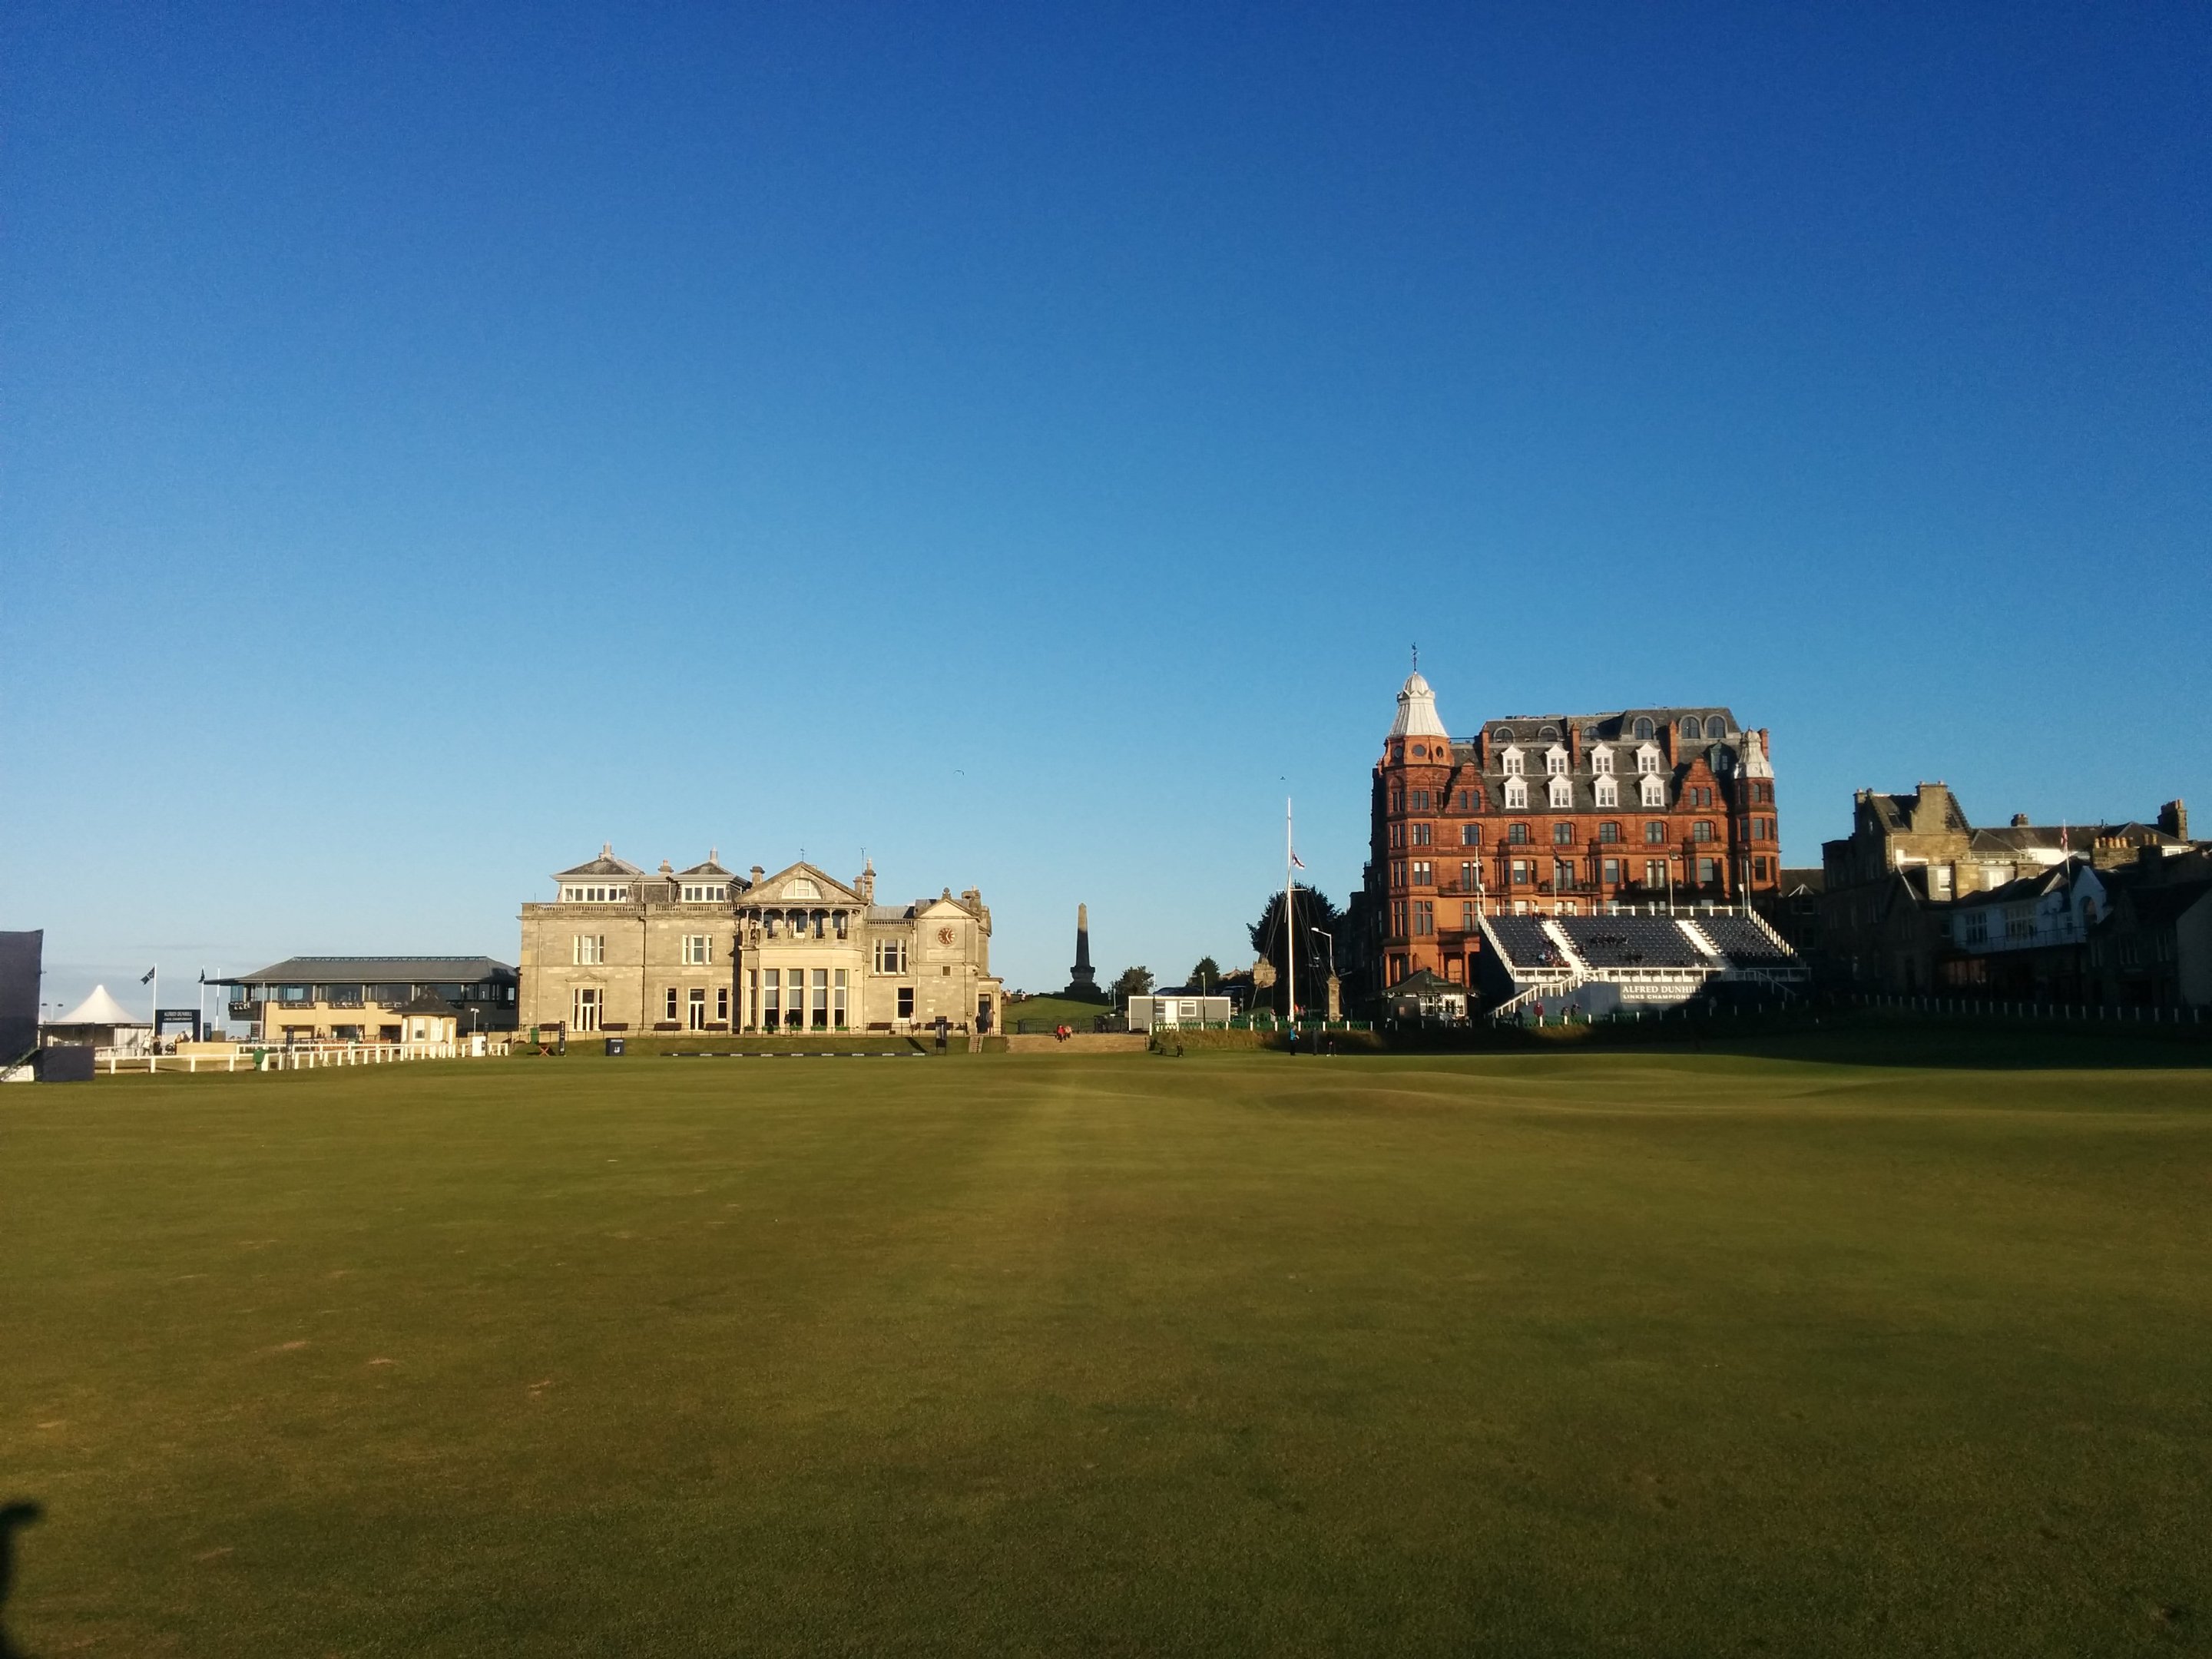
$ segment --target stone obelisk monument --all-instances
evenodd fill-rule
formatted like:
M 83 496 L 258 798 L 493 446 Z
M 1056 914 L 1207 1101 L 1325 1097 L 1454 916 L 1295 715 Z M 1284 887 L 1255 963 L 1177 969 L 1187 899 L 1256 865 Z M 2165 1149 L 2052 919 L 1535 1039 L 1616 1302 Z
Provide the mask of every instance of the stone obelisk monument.
M 1076 942 L 1076 959 L 1071 970 L 1071 981 L 1063 994 L 1067 998 L 1084 1000 L 1102 1001 L 1107 999 L 1096 985 L 1095 972 L 1091 960 L 1086 904 L 1079 903 Z

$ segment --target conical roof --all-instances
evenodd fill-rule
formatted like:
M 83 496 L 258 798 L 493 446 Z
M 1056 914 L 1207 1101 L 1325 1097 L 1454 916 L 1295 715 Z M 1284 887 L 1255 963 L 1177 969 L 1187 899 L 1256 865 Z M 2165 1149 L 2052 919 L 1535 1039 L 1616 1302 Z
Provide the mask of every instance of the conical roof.
M 147 1022 L 129 1012 L 111 996 L 103 985 L 100 985 L 76 1008 L 53 1024 L 66 1026 L 141 1025 Z
M 1397 696 L 1397 715 L 1390 733 L 1391 738 L 1415 737 L 1448 738 L 1448 732 L 1437 711 L 1434 695 L 1426 679 L 1417 671 L 1409 676 Z

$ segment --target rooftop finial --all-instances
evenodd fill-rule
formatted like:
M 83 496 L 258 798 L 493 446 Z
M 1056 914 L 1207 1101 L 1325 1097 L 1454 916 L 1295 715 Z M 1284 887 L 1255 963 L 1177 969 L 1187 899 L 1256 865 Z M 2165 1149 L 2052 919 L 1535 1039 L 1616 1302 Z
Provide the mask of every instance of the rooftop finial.
M 1419 657 L 1418 642 L 1413 642 L 1411 647 L 1412 655 L 1412 667 L 1413 672 L 1419 673 Z

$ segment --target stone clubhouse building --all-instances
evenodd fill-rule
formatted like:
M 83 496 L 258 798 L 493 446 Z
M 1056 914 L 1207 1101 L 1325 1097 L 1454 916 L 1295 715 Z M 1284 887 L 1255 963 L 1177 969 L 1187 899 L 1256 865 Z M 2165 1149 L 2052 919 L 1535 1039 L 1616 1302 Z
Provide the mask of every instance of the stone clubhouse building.
M 991 915 L 977 889 L 902 904 L 878 904 L 872 864 L 848 884 L 803 861 L 770 875 L 757 866 L 742 877 L 709 859 L 680 872 L 665 861 L 651 873 L 616 856 L 609 845 L 597 859 L 554 875 L 555 897 L 521 906 L 520 1024 L 582 1034 L 904 1031 L 934 1026 L 941 1019 L 955 1031 L 999 1030 L 1004 986 L 988 970 Z

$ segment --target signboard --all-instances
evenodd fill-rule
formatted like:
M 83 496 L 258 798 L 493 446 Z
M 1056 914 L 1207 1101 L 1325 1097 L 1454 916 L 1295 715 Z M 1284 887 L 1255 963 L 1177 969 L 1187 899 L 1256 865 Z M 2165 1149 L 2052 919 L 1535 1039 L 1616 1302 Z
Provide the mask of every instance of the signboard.
M 200 1016 L 197 1007 L 180 1008 L 157 1008 L 155 1012 L 155 1035 L 158 1039 L 172 1030 L 180 1030 L 189 1034 L 190 1041 L 200 1041 Z

